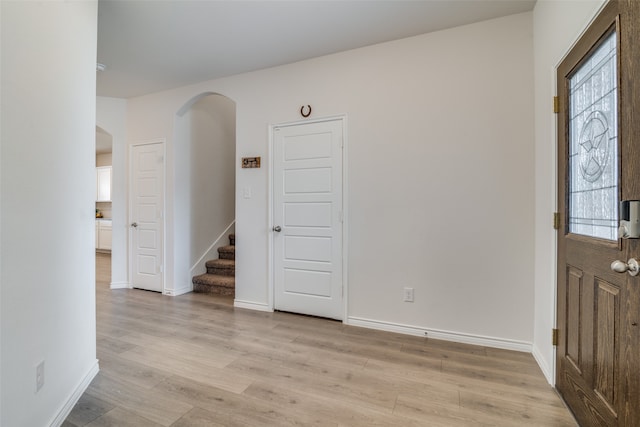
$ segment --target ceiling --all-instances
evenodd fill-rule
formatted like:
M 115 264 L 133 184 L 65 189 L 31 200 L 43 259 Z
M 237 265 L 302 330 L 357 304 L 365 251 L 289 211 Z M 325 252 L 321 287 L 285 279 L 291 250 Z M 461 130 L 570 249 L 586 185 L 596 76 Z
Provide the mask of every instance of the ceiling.
M 410 1 L 332 0 L 247 1 L 232 0 L 99 0 L 98 29 L 98 62 L 106 65 L 106 70 L 97 74 L 97 96 L 128 98 L 207 80 L 300 61 L 311 58 L 494 18 L 532 10 L 536 0 L 416 0 Z

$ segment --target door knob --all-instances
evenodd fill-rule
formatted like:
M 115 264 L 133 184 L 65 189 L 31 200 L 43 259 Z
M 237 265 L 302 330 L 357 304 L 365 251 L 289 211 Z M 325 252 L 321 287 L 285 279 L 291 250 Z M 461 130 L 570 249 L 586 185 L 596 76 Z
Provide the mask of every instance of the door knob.
M 611 269 L 617 273 L 621 273 L 628 272 L 632 276 L 637 276 L 640 272 L 640 265 L 636 259 L 631 258 L 626 263 L 620 260 L 616 260 L 611 263 Z
M 279 226 L 274 226 L 272 230 L 275 232 L 281 232 L 281 227 Z
M 137 228 L 138 226 L 137 222 L 133 222 L 132 224 L 131 222 L 131 227 Z

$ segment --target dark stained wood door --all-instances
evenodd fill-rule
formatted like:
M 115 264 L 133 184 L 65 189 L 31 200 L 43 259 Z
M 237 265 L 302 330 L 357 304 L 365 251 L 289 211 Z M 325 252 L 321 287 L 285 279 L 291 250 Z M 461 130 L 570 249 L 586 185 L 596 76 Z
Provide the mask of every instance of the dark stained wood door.
M 582 426 L 640 426 L 640 276 L 612 272 L 610 265 L 615 260 L 640 259 L 640 240 L 618 238 L 618 204 L 620 200 L 640 200 L 640 1 L 636 0 L 610 1 L 558 68 L 558 94 L 559 100 L 558 129 L 559 211 L 561 215 L 561 225 L 558 234 L 558 278 L 557 311 L 558 337 L 556 387 Z

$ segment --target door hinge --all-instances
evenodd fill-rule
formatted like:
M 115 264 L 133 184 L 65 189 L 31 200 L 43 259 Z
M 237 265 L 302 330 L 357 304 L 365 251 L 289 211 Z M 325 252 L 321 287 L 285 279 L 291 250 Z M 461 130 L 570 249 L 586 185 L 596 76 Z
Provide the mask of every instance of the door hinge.
M 553 346 L 557 346 L 559 337 L 558 338 L 559 332 L 559 330 L 557 329 L 552 329 L 552 344 Z
M 553 112 L 557 114 L 558 112 L 559 114 L 559 98 L 558 96 L 554 96 L 553 99 Z
M 559 230 L 560 228 L 560 213 L 558 212 L 554 212 L 553 217 L 553 227 L 555 230 Z

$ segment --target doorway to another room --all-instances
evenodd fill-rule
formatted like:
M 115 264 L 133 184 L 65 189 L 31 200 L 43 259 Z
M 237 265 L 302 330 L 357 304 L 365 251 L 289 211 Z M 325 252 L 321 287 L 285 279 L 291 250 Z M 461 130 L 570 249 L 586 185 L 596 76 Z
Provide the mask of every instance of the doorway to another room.
M 167 164 L 167 184 L 174 187 L 167 194 L 167 278 L 166 294 L 179 295 L 190 291 L 235 297 L 235 243 L 236 167 L 236 103 L 226 96 L 211 92 L 205 92 L 191 98 L 176 113 L 175 130 L 173 146 L 166 147 L 173 160 Z
M 343 254 L 344 234 L 343 172 L 344 118 L 330 119 L 275 126 L 273 130 L 272 185 L 273 224 L 272 228 L 273 290 L 273 307 L 278 310 L 342 320 L 345 312 Z
M 561 221 L 558 231 L 557 320 L 558 335 L 556 387 L 581 426 L 640 426 L 640 409 L 637 405 L 640 367 L 640 335 L 638 331 L 640 307 L 640 282 L 637 259 L 640 248 L 634 217 L 640 194 L 638 183 L 640 155 L 635 138 L 640 132 L 640 100 L 636 75 L 640 70 L 639 27 L 640 3 L 610 1 L 557 68 L 559 106 L 558 125 L 558 204 Z
M 165 167 L 164 160 L 165 143 L 161 141 L 152 143 L 135 145 L 131 147 L 130 227 L 132 287 L 153 291 L 164 292 L 164 204 L 165 188 L 164 181 Z
M 96 264 L 97 266 L 99 257 L 101 267 L 108 264 L 109 274 L 109 278 L 111 274 L 112 227 L 112 191 L 113 139 L 112 135 L 100 127 L 96 126 L 96 186 L 95 209 L 95 238 Z

